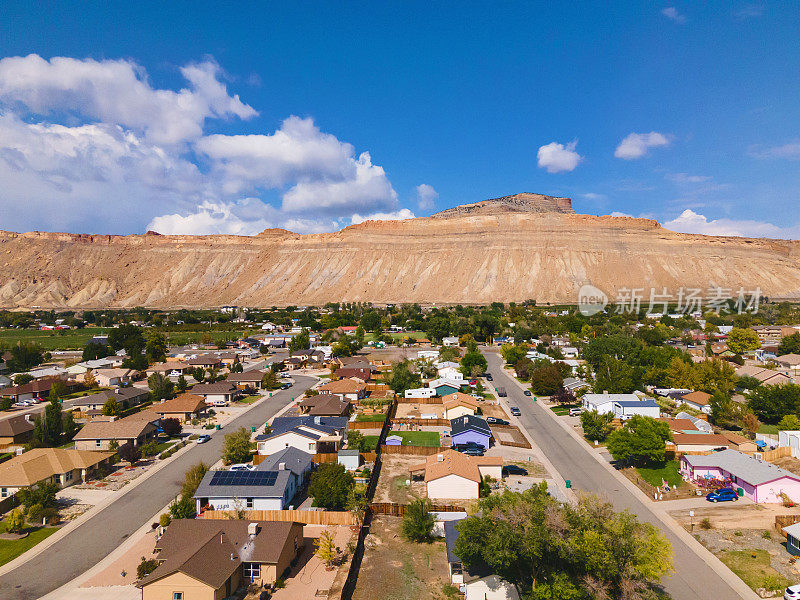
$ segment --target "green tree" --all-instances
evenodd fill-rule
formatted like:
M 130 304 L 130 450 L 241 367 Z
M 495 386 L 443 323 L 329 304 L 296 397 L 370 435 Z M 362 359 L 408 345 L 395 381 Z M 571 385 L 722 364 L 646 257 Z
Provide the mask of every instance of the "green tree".
M 243 427 L 225 435 L 222 456 L 223 463 L 227 465 L 238 463 L 248 462 L 251 457 L 251 451 L 250 432 Z
M 102 410 L 102 414 L 106 416 L 117 416 L 121 413 L 121 408 L 119 404 L 116 399 L 112 397 L 107 400 L 104 404 Z
M 129 357 L 141 355 L 145 348 L 146 343 L 142 331 L 139 327 L 129 324 L 125 324 L 110 330 L 108 337 L 108 343 L 110 347 L 116 351 L 124 349 Z
M 762 422 L 773 424 L 778 423 L 784 416 L 792 414 L 800 414 L 800 386 L 796 384 L 772 385 L 762 385 L 750 393 L 748 404 L 750 408 Z
M 148 387 L 150 391 L 150 397 L 153 402 L 158 402 L 165 399 L 169 399 L 173 397 L 174 384 L 170 379 L 161 373 L 155 372 L 148 377 Z
M 360 325 L 367 331 L 372 332 L 379 331 L 381 328 L 381 319 L 380 315 L 377 311 L 371 310 L 373 311 L 368 311 L 363 314 L 360 321 Z
M 800 332 L 789 335 L 783 338 L 779 345 L 777 355 L 793 354 L 800 354 Z
M 20 386 L 30 382 L 34 380 L 34 376 L 28 373 L 19 373 L 14 376 L 13 381 L 14 385 Z
M 294 336 L 290 341 L 288 345 L 289 351 L 295 351 L 310 348 L 310 337 L 308 329 L 303 328 L 300 333 Z
M 672 439 L 672 435 L 667 423 L 648 417 L 637 415 L 626 421 L 622 428 L 610 433 L 607 438 L 606 445 L 615 460 L 636 466 L 643 466 L 657 464 L 663 464 L 665 460 L 665 442 Z
M 348 448 L 352 449 L 356 449 L 362 452 L 366 452 L 368 444 L 366 438 L 359 430 L 348 431 L 347 442 Z
M 166 360 L 167 349 L 168 350 L 166 338 L 164 334 L 154 329 L 150 329 L 145 336 L 146 340 L 145 353 L 149 362 L 158 362 Z
M 728 428 L 736 426 L 740 418 L 740 414 L 739 405 L 733 401 L 729 393 L 718 390 L 714 392 L 709 400 L 709 405 L 711 410 L 710 417 L 711 421 L 718 426 Z
M 797 415 L 791 414 L 793 415 L 787 415 L 782 418 L 778 425 L 779 429 L 785 431 L 795 431 L 800 430 L 800 419 Z
M 159 565 L 158 560 L 154 559 L 147 559 L 142 555 L 140 562 L 137 566 L 137 581 L 142 579 L 154 571 Z
M 419 498 L 412 501 L 406 508 L 403 517 L 401 529 L 402 536 L 409 541 L 420 543 L 429 543 L 434 539 L 432 534 L 435 523 L 435 517 L 430 511 L 431 504 L 428 499 Z
M 727 345 L 730 350 L 736 354 L 744 354 L 755 350 L 760 347 L 760 343 L 758 335 L 756 331 L 751 329 L 739 328 L 735 327 L 728 333 L 727 340 Z
M 467 377 L 475 377 L 487 371 L 487 362 L 484 356 L 477 350 L 468 351 L 460 361 L 460 371 Z
M 510 344 L 505 344 L 501 346 L 501 354 L 504 360 L 507 365 L 514 365 L 524 358 L 529 350 L 529 346 L 525 344 L 514 345 Z
M 268 390 L 274 390 L 282 387 L 275 372 L 271 368 L 264 373 L 262 377 L 261 384 L 262 388 Z
M 19 508 L 12 510 L 6 520 L 6 530 L 10 533 L 18 534 L 23 532 L 25 521 L 22 512 Z
M 18 491 L 16 496 L 22 505 L 28 509 L 35 504 L 41 505 L 42 507 L 49 508 L 54 506 L 56 501 L 56 495 L 59 489 L 58 484 L 52 483 L 41 482 L 35 487 L 23 488 Z
M 243 371 L 243 367 L 242 363 L 238 362 L 235 362 L 230 368 L 230 372 L 233 373 L 242 373 Z
M 584 411 L 580 418 L 583 431 L 586 438 L 592 441 L 604 441 L 613 429 L 612 420 L 613 422 L 613 413 L 599 413 L 596 411 Z
M 184 375 L 180 375 L 178 378 L 176 386 L 177 392 L 181 393 L 185 392 L 188 388 L 188 384 L 186 379 Z
M 411 365 L 407 360 L 394 364 L 387 380 L 388 384 L 393 391 L 398 394 L 403 394 L 405 390 L 417 387 L 422 384 L 419 376 L 411 371 Z
M 347 472 L 344 466 L 336 463 L 325 463 L 313 472 L 309 484 L 309 493 L 314 499 L 313 505 L 330 510 L 340 511 L 346 509 L 349 492 L 354 484 L 353 476 Z
M 41 347 L 33 343 L 20 341 L 9 349 L 11 356 L 6 362 L 9 370 L 13 372 L 26 371 L 42 363 L 44 359 L 44 353 Z
M 632 366 L 621 360 L 616 359 L 610 356 L 605 356 L 601 361 L 595 373 L 595 391 L 599 393 L 607 391 L 610 393 L 631 393 L 641 386 L 641 374 L 636 367 Z
M 563 378 L 559 369 L 555 364 L 546 364 L 533 369 L 530 373 L 530 380 L 531 388 L 536 395 L 551 396 L 557 393 L 563 387 Z
M 82 354 L 82 361 L 94 360 L 112 355 L 114 352 L 108 345 L 90 341 L 84 348 Z

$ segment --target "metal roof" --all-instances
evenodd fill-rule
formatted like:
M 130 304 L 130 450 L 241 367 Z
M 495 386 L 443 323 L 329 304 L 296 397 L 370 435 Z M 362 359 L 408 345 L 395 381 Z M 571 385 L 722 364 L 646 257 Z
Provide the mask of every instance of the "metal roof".
M 800 477 L 788 471 L 767 462 L 751 457 L 732 449 L 722 451 L 706 455 L 686 455 L 682 458 L 693 467 L 716 467 L 720 468 L 752 485 L 760 485 L 786 476 L 800 482 Z

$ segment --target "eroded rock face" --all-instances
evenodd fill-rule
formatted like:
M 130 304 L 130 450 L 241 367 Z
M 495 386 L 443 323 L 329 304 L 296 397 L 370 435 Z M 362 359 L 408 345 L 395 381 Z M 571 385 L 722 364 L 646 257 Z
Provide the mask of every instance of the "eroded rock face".
M 673 233 L 651 220 L 574 214 L 568 199 L 522 194 L 452 209 L 433 217 L 399 221 L 367 222 L 328 234 L 301 235 L 283 230 L 269 230 L 258 236 L 79 235 L 58 233 L 0 233 L 0 305 L 7 307 L 212 307 L 230 304 L 245 306 L 320 305 L 329 301 L 472 303 L 524 301 L 575 303 L 580 286 L 593 283 L 613 299 L 621 288 L 667 288 L 675 293 L 679 287 L 761 288 L 767 296 L 800 297 L 800 241 L 715 237 Z

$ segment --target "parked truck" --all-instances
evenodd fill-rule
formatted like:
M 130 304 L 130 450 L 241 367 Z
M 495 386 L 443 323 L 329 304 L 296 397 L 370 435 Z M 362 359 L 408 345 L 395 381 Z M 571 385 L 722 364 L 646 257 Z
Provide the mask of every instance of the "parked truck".
M 497 392 L 500 397 L 506 397 L 507 395 L 506 391 L 504 387 L 500 387 L 496 388 Z

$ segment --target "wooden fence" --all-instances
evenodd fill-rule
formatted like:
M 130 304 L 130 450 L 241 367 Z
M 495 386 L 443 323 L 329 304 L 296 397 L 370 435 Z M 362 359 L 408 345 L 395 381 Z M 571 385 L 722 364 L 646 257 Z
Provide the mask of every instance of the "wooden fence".
M 244 520 L 292 522 L 297 522 L 312 525 L 357 525 L 356 517 L 350 512 L 344 511 L 282 510 L 247 510 L 242 512 Z M 201 518 L 206 519 L 219 520 L 237 518 L 236 511 L 216 510 L 209 510 L 202 513 Z
M 387 454 L 414 455 L 427 456 L 443 452 L 445 449 L 439 447 L 419 446 L 408 446 L 386 445 L 381 445 L 381 452 Z
M 348 430 L 362 430 L 375 429 L 379 430 L 383 428 L 384 419 L 380 421 L 356 421 L 348 423 Z
M 370 507 L 374 515 L 400 516 L 400 517 L 404 515 L 405 510 L 408 505 L 395 503 L 372 503 Z M 440 505 L 432 504 L 429 509 L 434 512 L 465 512 L 466 510 L 465 506 L 453 505 Z
M 775 449 L 766 451 L 760 454 L 761 458 L 765 461 L 770 462 L 777 459 L 791 456 L 791 447 L 780 447 Z
M 775 515 L 775 530 L 781 531 L 783 527 L 786 527 L 794 524 L 800 522 L 800 515 Z
M 432 419 L 402 417 L 393 419 L 393 424 L 405 424 L 421 426 L 441 426 L 450 427 L 451 423 L 450 420 L 441 418 L 430 418 Z
M 318 453 L 313 455 L 312 461 L 317 464 L 332 463 L 336 463 L 338 460 L 338 453 Z M 361 457 L 364 462 L 374 462 L 376 458 L 376 453 L 372 452 L 362 452 Z M 264 461 L 269 456 L 256 454 L 253 457 L 253 464 L 258 465 Z
M 425 398 L 410 398 L 398 397 L 398 403 L 409 404 L 443 404 L 443 399 L 439 397 Z

